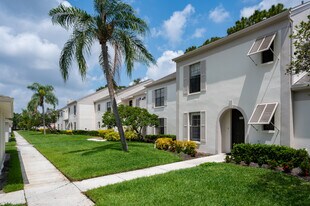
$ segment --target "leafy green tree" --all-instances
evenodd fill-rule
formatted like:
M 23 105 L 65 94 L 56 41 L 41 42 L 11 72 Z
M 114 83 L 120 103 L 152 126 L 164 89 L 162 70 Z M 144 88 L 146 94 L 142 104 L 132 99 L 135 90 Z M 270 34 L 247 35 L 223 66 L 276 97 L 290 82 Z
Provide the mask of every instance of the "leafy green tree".
M 141 82 L 141 78 L 138 78 L 133 80 L 133 85 L 139 84 Z
M 40 113 L 37 111 L 30 111 L 26 109 L 23 109 L 22 112 L 19 117 L 19 121 L 17 125 L 19 127 L 17 128 L 29 130 L 35 127 L 39 127 L 42 122 L 42 119 Z
M 289 65 L 288 72 L 297 74 L 303 72 L 310 72 L 310 15 L 308 15 L 308 21 L 306 22 L 302 21 L 298 26 L 297 24 L 295 28 L 295 32 L 291 37 L 294 41 L 293 43 L 295 47 L 295 50 L 293 58 L 291 64 Z
M 210 37 L 212 38 L 206 40 L 203 44 L 202 46 L 207 45 L 220 39 L 222 38 L 220 37 L 216 37 L 218 36 L 214 37 Z
M 44 135 L 46 134 L 45 127 L 46 127 L 45 120 L 45 103 L 51 105 L 55 108 L 58 103 L 58 100 L 54 93 L 53 94 L 54 90 L 53 86 L 49 85 L 42 85 L 38 83 L 32 83 L 34 84 L 28 86 L 27 88 L 33 91 L 34 93 L 31 98 L 30 102 L 28 104 L 28 110 L 31 111 L 37 111 L 37 108 L 40 106 L 42 109 L 42 117 L 43 121 Z
M 286 10 L 287 10 L 284 6 L 283 4 L 278 4 L 276 5 L 272 5 L 270 9 L 267 11 L 268 10 L 264 10 L 258 11 L 260 10 L 255 10 L 253 14 L 249 17 L 243 17 L 239 20 L 235 22 L 235 25 L 227 29 L 227 34 L 229 35 L 236 32 L 241 30 L 245 28 L 255 24 L 265 19 L 269 18 L 282 12 Z
M 187 48 L 184 53 L 187 53 L 196 49 L 198 48 L 195 46 L 191 46 Z
M 87 12 L 75 7 L 66 7 L 62 5 L 50 10 L 49 14 L 52 18 L 53 23 L 58 24 L 66 29 L 72 29 L 72 34 L 70 38 L 66 43 L 62 51 L 59 63 L 61 73 L 65 81 L 67 80 L 71 63 L 75 59 L 78 65 L 79 71 L 83 80 L 86 75 L 87 66 L 84 54 L 91 54 L 91 47 L 95 41 L 99 42 L 101 50 L 99 61 L 107 81 L 110 98 L 112 103 L 112 107 L 116 120 L 116 124 L 119 132 L 123 150 L 128 152 L 128 147 L 118 112 L 115 97 L 115 82 L 114 77 L 118 74 L 123 58 L 125 63 L 127 73 L 130 77 L 136 61 L 147 64 L 155 63 L 155 59 L 148 51 L 141 40 L 140 37 L 146 34 L 148 27 L 145 21 L 135 15 L 137 14 L 131 6 L 118 0 L 94 0 L 94 7 L 95 11 L 94 15 L 87 14 Z M 110 53 L 109 48 L 111 51 L 113 47 L 113 54 Z
M 142 133 L 143 129 L 144 128 L 148 126 L 158 126 L 159 122 L 158 121 L 158 116 L 154 114 L 150 114 L 146 109 L 137 107 L 133 107 L 125 105 L 120 105 L 118 108 L 119 114 L 123 125 L 128 127 L 134 131 L 138 134 L 140 138 L 142 137 Z M 102 118 L 103 126 L 110 128 L 115 127 L 116 123 L 114 115 L 113 116 L 111 112 L 106 112 L 103 116 Z
M 17 130 L 18 129 L 18 125 L 21 119 L 21 114 L 17 113 L 13 113 L 13 128 L 12 126 L 13 130 Z

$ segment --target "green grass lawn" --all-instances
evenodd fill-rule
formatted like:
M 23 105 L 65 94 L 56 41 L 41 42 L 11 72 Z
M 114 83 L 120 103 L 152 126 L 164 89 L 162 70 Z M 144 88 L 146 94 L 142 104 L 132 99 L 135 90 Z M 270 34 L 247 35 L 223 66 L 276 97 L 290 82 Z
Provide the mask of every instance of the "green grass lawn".
M 291 176 L 270 170 L 258 168 L 246 167 L 237 165 L 222 163 L 209 163 L 194 168 L 176 171 L 165 174 L 133 180 L 88 191 L 86 194 L 98 205 L 170 205 L 216 205 L 220 206 L 225 205 L 234 205 L 238 206 L 242 205 L 260 205 L 264 206 L 271 205 L 298 205 L 303 206 L 310 205 L 310 183 Z
M 6 184 L 3 189 L 4 192 L 6 193 L 15 191 L 22 190 L 24 186 L 22 176 L 19 158 L 17 150 L 16 145 L 15 139 L 11 139 L 11 141 L 7 143 L 6 144 L 6 153 L 9 153 L 10 155 L 9 170 Z
M 153 144 L 134 142 L 128 142 L 129 152 L 123 152 L 121 149 L 121 142 L 99 142 L 87 141 L 88 136 L 72 135 L 61 135 L 49 134 L 45 136 L 41 133 L 37 132 L 21 131 L 19 133 L 29 142 L 32 144 L 46 157 L 64 174 L 71 180 L 80 180 L 105 175 L 149 167 L 178 161 L 182 160 L 177 156 L 168 152 L 155 149 Z

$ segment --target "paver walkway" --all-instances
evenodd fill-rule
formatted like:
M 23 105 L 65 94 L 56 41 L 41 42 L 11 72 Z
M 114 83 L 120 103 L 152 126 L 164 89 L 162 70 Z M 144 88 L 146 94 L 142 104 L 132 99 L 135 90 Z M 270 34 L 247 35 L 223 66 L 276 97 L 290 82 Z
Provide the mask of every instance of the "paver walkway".
M 179 162 L 126 172 L 99 177 L 71 183 L 63 174 L 59 171 L 40 153 L 20 135 L 14 131 L 16 137 L 17 145 L 21 155 L 24 168 L 24 179 L 29 183 L 25 184 L 24 191 L 18 191 L 14 193 L 0 194 L 0 204 L 7 202 L 16 204 L 17 203 L 25 203 L 25 197 L 27 202 L 28 206 L 43 205 L 64 206 L 84 206 L 93 205 L 93 202 L 89 200 L 86 196 L 81 193 L 92 189 L 133 179 L 166 173 L 170 171 L 194 167 L 207 162 L 223 162 L 225 158 L 225 154 L 220 154 Z
M 73 182 L 80 190 L 84 192 L 89 190 L 108 185 L 117 183 L 142 177 L 145 177 L 160 174 L 167 173 L 167 172 L 181 169 L 190 168 L 197 166 L 204 163 L 211 162 L 223 162 L 225 158 L 226 154 L 219 154 L 215 155 L 185 161 L 167 164 L 138 170 L 120 173 L 105 176 L 94 178 L 84 180 L 76 182 Z
M 24 188 L 25 196 L 28 206 L 42 205 L 65 206 L 83 206 L 94 205 L 92 201 L 88 199 L 85 195 L 60 172 L 39 152 L 21 136 L 15 132 L 15 136 L 22 160 L 24 166 L 26 177 L 28 181 Z

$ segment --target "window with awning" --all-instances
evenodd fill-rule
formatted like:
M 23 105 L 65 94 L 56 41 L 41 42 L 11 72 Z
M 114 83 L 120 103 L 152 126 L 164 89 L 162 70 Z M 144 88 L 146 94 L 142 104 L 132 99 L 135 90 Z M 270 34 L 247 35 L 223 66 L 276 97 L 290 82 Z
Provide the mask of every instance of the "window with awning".
M 274 115 L 278 105 L 278 102 L 273 102 L 275 103 L 265 103 L 257 104 L 252 114 L 248 123 L 248 124 L 257 125 L 261 125 L 270 124 L 271 121 Z
M 269 50 L 275 38 L 276 34 L 275 32 L 274 34 L 268 35 L 265 36 L 257 39 L 255 41 L 252 45 L 247 55 L 250 56 L 259 53 Z

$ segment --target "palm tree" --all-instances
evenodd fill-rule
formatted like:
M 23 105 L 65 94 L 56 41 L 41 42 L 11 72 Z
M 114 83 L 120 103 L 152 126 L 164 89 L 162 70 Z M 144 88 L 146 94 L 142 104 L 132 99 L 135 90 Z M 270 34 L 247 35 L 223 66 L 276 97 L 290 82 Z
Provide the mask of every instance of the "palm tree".
M 53 92 L 54 90 L 53 86 L 49 85 L 42 85 L 38 83 L 33 83 L 33 84 L 28 86 L 27 88 L 33 91 L 34 91 L 34 93 L 31 98 L 30 102 L 28 104 L 28 110 L 32 111 L 36 111 L 38 106 L 40 106 L 42 109 L 43 123 L 44 131 L 44 135 L 46 134 L 45 125 L 45 110 L 44 103 L 49 104 L 55 107 L 58 103 L 58 100 Z
M 123 59 L 126 66 L 127 74 L 130 76 L 136 61 L 146 64 L 155 63 L 153 56 L 148 51 L 139 37 L 144 36 L 148 29 L 146 22 L 135 15 L 134 9 L 129 5 L 117 0 L 94 0 L 95 15 L 91 15 L 81 9 L 74 7 L 66 7 L 62 5 L 50 10 L 49 14 L 52 18 L 52 22 L 61 26 L 67 29 L 72 29 L 72 34 L 70 38 L 64 45 L 59 62 L 60 69 L 62 76 L 65 81 L 68 79 L 68 71 L 74 58 L 76 60 L 82 79 L 85 79 L 87 67 L 84 54 L 90 54 L 92 45 L 95 41 L 99 42 L 101 49 L 101 53 L 99 57 L 99 62 L 106 78 L 113 111 L 116 120 L 116 124 L 119 132 L 123 150 L 128 152 L 128 148 L 119 116 L 115 99 L 115 88 L 116 86 L 114 77 L 117 75 Z M 113 54 L 108 50 L 113 48 Z

